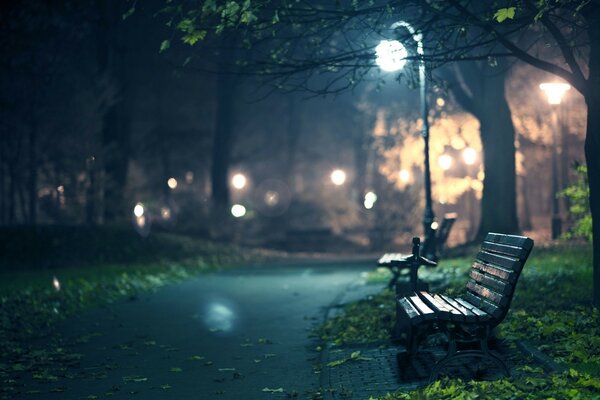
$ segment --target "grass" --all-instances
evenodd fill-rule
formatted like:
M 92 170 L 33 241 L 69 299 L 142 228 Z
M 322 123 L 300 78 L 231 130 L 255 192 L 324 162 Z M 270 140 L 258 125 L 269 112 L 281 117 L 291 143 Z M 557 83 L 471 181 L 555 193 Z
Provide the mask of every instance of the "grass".
M 565 243 L 548 247 L 537 246 L 533 251 L 522 273 L 508 316 L 499 327 L 498 335 L 508 341 L 527 340 L 544 353 L 565 366 L 567 370 L 563 373 L 548 374 L 533 363 L 518 366 L 518 374 L 513 378 L 487 382 L 464 382 L 458 379 L 445 378 L 425 388 L 406 393 L 394 393 L 386 395 L 384 400 L 408 399 L 600 399 L 600 312 L 591 308 L 592 278 L 591 246 Z M 394 296 L 389 290 L 346 306 L 343 313 L 322 326 L 320 332 L 322 338 L 337 345 L 384 341 L 389 339 L 395 315 Z M 433 290 L 455 295 L 460 295 L 466 282 L 471 259 L 457 258 L 442 261 L 435 270 L 423 270 L 422 278 L 430 281 Z M 380 270 L 371 276 L 372 281 L 384 279 Z
M 126 298 L 135 298 L 139 293 L 154 290 L 165 285 L 181 281 L 206 271 L 223 268 L 263 257 L 262 253 L 176 235 L 163 234 L 153 235 L 151 240 L 139 240 L 133 236 L 132 242 L 123 242 L 129 235 L 123 232 L 107 240 L 105 231 L 95 236 L 72 237 L 70 242 L 66 243 L 64 234 L 58 234 L 53 246 L 45 246 L 42 254 L 50 259 L 45 265 L 35 264 L 22 265 L 4 264 L 0 274 L 0 383 L 0 398 L 11 398 L 18 390 L 19 382 L 25 378 L 55 383 L 66 378 L 75 378 L 70 368 L 78 365 L 81 355 L 69 352 L 69 346 L 53 330 L 56 322 L 90 308 Z M 30 244 L 16 244 L 3 259 L 16 258 L 18 252 Z M 111 262 L 102 262 L 94 258 L 103 252 Z M 63 255 L 57 252 L 57 248 L 67 252 L 73 246 L 75 255 Z M 127 250 L 111 254 L 108 250 L 117 248 L 118 244 Z M 59 259 L 70 260 L 60 267 Z M 25 261 L 33 259 L 31 255 L 23 255 Z M 74 262 L 78 257 L 82 259 L 80 266 Z M 91 257 L 82 258 L 88 250 Z M 104 244 L 100 243 L 104 239 L 108 241 Z

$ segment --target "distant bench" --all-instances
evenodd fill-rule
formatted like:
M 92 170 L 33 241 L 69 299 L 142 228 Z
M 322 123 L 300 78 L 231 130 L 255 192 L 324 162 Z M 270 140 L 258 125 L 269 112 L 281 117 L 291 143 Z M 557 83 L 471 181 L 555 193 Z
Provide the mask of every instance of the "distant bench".
M 396 300 L 397 319 L 394 334 L 397 339 L 405 339 L 408 359 L 416 353 L 420 342 L 432 332 L 441 331 L 448 338 L 448 350 L 446 356 L 435 365 L 430 376 L 430 380 L 435 380 L 444 366 L 453 360 L 464 357 L 476 357 L 488 360 L 499 366 L 508 377 L 509 371 L 505 363 L 498 357 L 489 352 L 488 343 L 492 329 L 502 322 L 508 311 L 520 273 L 535 243 L 528 237 L 491 233 L 487 233 L 470 271 L 470 279 L 466 285 L 466 292 L 462 297 L 456 298 L 424 291 L 416 292 L 404 297 L 398 296 Z M 457 342 L 479 344 L 479 350 L 457 350 Z
M 396 287 L 399 278 L 402 270 L 410 270 L 411 286 L 415 292 L 419 286 L 417 275 L 417 271 L 420 266 L 434 267 L 438 264 L 433 260 L 429 260 L 423 257 L 419 257 L 419 247 L 415 248 L 415 241 L 416 237 L 413 241 L 413 246 L 412 255 L 397 253 L 387 253 L 380 257 L 377 263 L 378 266 L 382 266 L 388 268 L 392 274 L 392 277 L 388 283 L 388 288 L 392 288 Z M 446 213 L 434 238 L 438 250 L 442 249 L 446 242 L 452 227 L 457 217 L 457 213 Z M 415 263 L 416 260 L 420 260 L 419 263 Z M 421 246 L 419 241 L 416 245 Z

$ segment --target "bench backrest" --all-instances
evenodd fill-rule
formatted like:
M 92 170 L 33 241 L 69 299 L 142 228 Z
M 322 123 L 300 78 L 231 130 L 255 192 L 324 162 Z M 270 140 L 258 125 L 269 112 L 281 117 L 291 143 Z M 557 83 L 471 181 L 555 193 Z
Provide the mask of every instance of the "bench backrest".
M 493 317 L 491 323 L 493 327 L 503 320 L 506 315 L 512 299 L 517 281 L 534 244 L 533 240 L 527 237 L 494 233 L 488 233 L 486 236 L 470 272 L 470 279 L 466 286 L 466 293 L 463 297 L 467 301 L 480 309 L 485 311 Z

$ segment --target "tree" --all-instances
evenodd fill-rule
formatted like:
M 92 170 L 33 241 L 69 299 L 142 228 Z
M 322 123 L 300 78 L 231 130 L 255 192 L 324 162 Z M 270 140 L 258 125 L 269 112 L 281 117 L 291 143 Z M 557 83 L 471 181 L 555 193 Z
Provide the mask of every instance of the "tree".
M 477 118 L 480 123 L 480 134 L 484 156 L 484 185 L 481 208 L 481 220 L 477 235 L 478 240 L 482 239 L 487 232 L 494 231 L 516 234 L 519 230 L 516 201 L 515 131 L 511 116 L 511 112 L 505 94 L 505 83 L 508 67 L 507 62 L 501 61 L 503 65 L 490 66 L 487 62 L 472 61 L 454 65 L 454 71 L 443 75 L 450 83 L 451 90 L 459 104 L 467 111 Z
M 423 37 L 425 55 L 411 54 L 406 59 L 424 59 L 431 68 L 453 61 L 484 60 L 494 64 L 499 57 L 514 57 L 566 80 L 584 96 L 588 107 L 587 130 L 585 148 L 590 188 L 590 207 L 593 220 L 594 276 L 593 304 L 600 307 L 600 192 L 600 159 L 592 157 L 600 152 L 600 1 L 596 0 L 519 0 L 496 3 L 487 3 L 469 0 L 408 0 L 359 2 L 355 1 L 337 1 L 333 3 L 318 1 L 212 1 L 169 4 L 166 9 L 174 19 L 183 16 L 172 25 L 182 31 L 183 40 L 192 44 L 210 34 L 218 35 L 227 30 L 243 31 L 241 46 L 253 48 L 251 58 L 230 66 L 240 73 L 254 73 L 270 79 L 283 88 L 297 85 L 320 93 L 335 92 L 352 88 L 365 79 L 377 79 L 368 73 L 374 65 L 374 48 L 380 39 L 395 36 L 405 43 L 412 43 L 412 33 L 389 30 L 390 24 L 399 20 L 409 21 Z M 316 72 L 330 78 L 324 87 L 315 90 L 313 85 Z M 412 83 L 416 75 L 414 67 L 397 78 Z

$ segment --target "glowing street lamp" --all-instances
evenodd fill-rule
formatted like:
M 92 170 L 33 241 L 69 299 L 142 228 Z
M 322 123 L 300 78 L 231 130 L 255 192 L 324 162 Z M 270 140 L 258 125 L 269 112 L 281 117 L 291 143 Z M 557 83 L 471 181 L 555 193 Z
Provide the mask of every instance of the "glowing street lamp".
M 340 186 L 344 184 L 346 180 L 346 174 L 343 170 L 339 169 L 336 169 L 331 173 L 330 178 L 333 184 L 337 186 Z
M 560 214 L 559 203 L 557 195 L 558 191 L 558 174 L 557 137 L 559 129 L 558 124 L 557 107 L 561 104 L 563 95 L 570 89 L 570 85 L 565 83 L 543 83 L 538 86 L 546 94 L 548 102 L 552 108 L 552 123 L 553 127 L 552 132 L 553 143 L 552 162 L 552 204 L 551 231 L 552 239 L 556 239 L 560 236 L 562 224 Z
M 374 192 L 370 191 L 365 194 L 363 203 L 365 208 L 368 209 L 372 209 L 377 200 L 377 196 Z
M 417 53 L 419 57 L 419 76 L 422 120 L 423 122 L 422 134 L 424 141 L 424 177 L 425 199 L 425 207 L 423 219 L 423 226 L 425 237 L 425 242 L 422 247 L 422 251 L 427 258 L 437 260 L 436 247 L 436 235 L 434 230 L 431 225 L 434 221 L 435 217 L 432 206 L 431 185 L 429 153 L 429 129 L 427 95 L 427 85 L 422 38 L 422 34 L 418 32 L 408 23 L 404 21 L 398 21 L 391 25 L 390 29 L 395 30 L 398 28 L 403 28 L 407 29 L 417 45 Z M 396 40 L 383 40 L 376 48 L 376 62 L 383 71 L 390 72 L 398 71 L 404 67 L 408 53 L 404 45 Z

